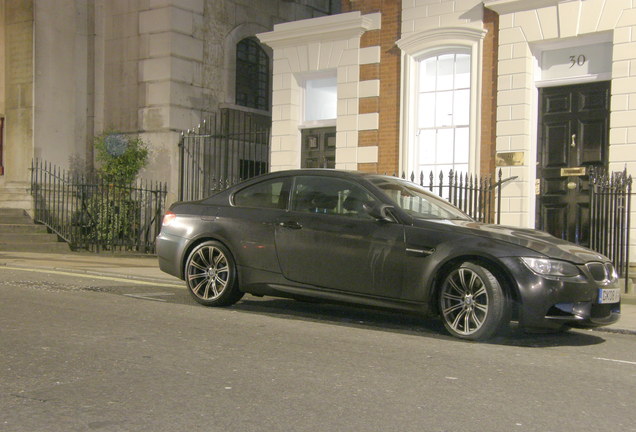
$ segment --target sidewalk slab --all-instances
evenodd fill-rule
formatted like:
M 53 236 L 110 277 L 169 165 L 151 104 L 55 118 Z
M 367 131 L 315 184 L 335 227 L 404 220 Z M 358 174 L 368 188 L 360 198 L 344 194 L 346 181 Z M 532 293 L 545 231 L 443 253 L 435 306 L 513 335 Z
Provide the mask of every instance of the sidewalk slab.
M 0 265 L 27 268 L 46 269 L 104 276 L 141 280 L 160 283 L 177 285 L 185 287 L 184 282 L 176 277 L 166 274 L 159 269 L 156 256 L 144 255 L 132 255 L 100 254 L 80 252 L 60 253 L 49 253 L 15 252 L 0 252 Z

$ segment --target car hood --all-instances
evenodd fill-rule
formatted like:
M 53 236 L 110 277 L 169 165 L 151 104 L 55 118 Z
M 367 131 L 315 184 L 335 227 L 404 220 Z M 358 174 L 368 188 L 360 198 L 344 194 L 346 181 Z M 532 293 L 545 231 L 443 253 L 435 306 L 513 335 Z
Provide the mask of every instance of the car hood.
M 608 261 L 606 257 L 596 252 L 569 242 L 559 239 L 545 232 L 538 230 L 482 223 L 464 220 L 427 220 L 426 222 L 433 222 L 446 225 L 454 231 L 458 230 L 464 230 L 468 233 L 512 244 L 526 248 L 548 257 L 580 264 L 593 261 Z M 414 225 L 419 225 L 425 221 L 416 221 Z

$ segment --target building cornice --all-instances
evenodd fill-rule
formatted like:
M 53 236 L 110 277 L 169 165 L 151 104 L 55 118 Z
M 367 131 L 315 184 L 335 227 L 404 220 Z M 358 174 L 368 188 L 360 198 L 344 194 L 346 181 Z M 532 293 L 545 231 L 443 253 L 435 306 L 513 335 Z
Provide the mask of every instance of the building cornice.
M 483 6 L 494 11 L 501 15 L 518 12 L 543 8 L 553 6 L 557 6 L 559 2 L 566 2 L 562 0 L 485 0 Z M 569 1 L 573 0 L 566 0 Z
M 379 14 L 362 15 L 359 11 L 284 23 L 275 25 L 273 31 L 257 34 L 259 40 L 274 49 L 284 47 L 301 45 L 314 42 L 346 40 L 361 36 L 366 31 L 379 28 L 380 18 Z
M 483 39 L 488 32 L 483 29 L 478 29 L 467 27 L 448 27 L 444 28 L 438 28 L 412 34 L 401 39 L 396 42 L 397 46 L 404 52 L 410 55 L 415 55 L 420 52 L 425 50 L 442 44 L 446 46 L 455 45 L 465 46 Z

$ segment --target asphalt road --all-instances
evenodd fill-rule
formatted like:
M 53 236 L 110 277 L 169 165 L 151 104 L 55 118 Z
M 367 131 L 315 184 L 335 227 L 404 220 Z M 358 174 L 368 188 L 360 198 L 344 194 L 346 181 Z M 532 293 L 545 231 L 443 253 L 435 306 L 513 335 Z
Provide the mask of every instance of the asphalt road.
M 184 288 L 133 283 L 123 280 L 0 269 L 0 432 L 65 431 L 510 431 L 636 431 L 636 336 L 586 331 L 552 335 L 528 335 L 516 330 L 489 343 L 469 343 L 447 337 L 438 321 L 338 306 L 248 297 L 230 309 L 210 309 L 193 303 Z

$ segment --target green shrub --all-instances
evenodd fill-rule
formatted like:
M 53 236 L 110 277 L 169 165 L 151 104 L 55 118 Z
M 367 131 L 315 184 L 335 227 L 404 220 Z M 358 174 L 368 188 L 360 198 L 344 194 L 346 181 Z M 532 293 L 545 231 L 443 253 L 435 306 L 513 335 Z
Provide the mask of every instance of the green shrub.
M 141 138 L 128 136 L 114 132 L 109 132 L 96 137 L 94 143 L 96 160 L 98 164 L 98 173 L 104 180 L 98 190 L 87 201 L 86 211 L 89 215 L 91 236 L 93 240 L 107 249 L 117 245 L 129 243 L 128 239 L 134 239 L 139 235 L 140 203 L 134 199 L 130 186 L 135 180 L 140 170 L 147 164 L 148 154 L 147 146 Z
M 140 170 L 146 166 L 148 158 L 148 151 L 147 146 L 141 138 L 137 137 L 133 137 L 114 132 L 108 132 L 96 137 L 94 142 L 94 146 L 96 151 L 96 160 L 99 164 L 98 171 L 108 182 L 127 185 L 133 182 L 136 178 Z

